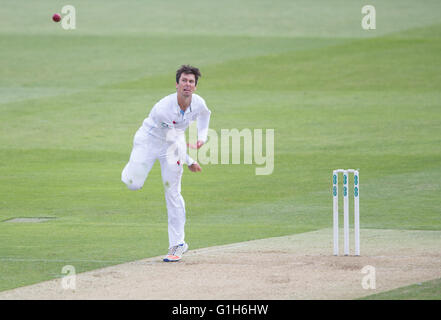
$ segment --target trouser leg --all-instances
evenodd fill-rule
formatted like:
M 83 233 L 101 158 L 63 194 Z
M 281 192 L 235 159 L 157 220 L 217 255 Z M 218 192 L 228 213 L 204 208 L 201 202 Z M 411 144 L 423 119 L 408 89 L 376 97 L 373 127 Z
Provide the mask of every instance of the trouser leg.
M 124 168 L 121 175 L 121 179 L 127 186 L 130 190 L 137 190 L 141 189 L 156 159 L 159 152 L 158 147 L 154 142 L 152 137 L 145 134 L 142 130 L 138 130 L 134 137 L 133 146 L 129 161 Z
M 169 163 L 165 157 L 160 158 L 162 180 L 164 185 L 166 205 L 167 205 L 168 221 L 169 248 L 184 242 L 185 234 L 184 230 L 186 217 L 185 207 L 185 203 L 181 193 L 181 182 L 183 170 L 182 163 Z

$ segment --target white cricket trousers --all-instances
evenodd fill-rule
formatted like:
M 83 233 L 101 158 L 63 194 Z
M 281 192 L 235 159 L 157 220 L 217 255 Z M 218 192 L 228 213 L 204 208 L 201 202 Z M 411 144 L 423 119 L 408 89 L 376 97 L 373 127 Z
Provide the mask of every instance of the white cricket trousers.
M 170 143 L 150 135 L 141 127 L 136 133 L 134 138 L 132 150 L 129 161 L 123 170 L 121 178 L 130 190 L 137 190 L 141 189 L 148 175 L 156 160 L 159 159 L 162 179 L 165 191 L 165 197 L 168 215 L 168 224 L 169 246 L 171 247 L 183 243 L 185 235 L 184 230 L 186 217 L 185 210 L 185 203 L 181 193 L 181 181 L 184 163 L 175 161 L 167 161 L 167 151 L 171 144 Z

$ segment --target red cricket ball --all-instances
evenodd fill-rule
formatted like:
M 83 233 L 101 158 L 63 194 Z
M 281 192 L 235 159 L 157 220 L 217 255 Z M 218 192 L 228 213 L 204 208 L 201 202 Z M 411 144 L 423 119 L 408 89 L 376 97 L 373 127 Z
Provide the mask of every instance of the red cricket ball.
M 53 15 L 52 18 L 54 22 L 59 22 L 61 20 L 61 16 L 57 13 Z

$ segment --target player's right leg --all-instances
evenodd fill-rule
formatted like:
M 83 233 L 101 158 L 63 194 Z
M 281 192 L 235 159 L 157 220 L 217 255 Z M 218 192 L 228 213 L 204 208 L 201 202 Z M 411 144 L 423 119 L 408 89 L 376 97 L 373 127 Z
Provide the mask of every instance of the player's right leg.
M 129 162 L 126 165 L 122 172 L 121 179 L 127 186 L 130 190 L 137 190 L 141 189 L 153 165 L 157 158 L 159 152 L 158 148 L 158 144 L 153 140 L 157 139 L 144 132 L 142 128 L 140 128 L 135 135 L 133 143 L 133 148 L 131 153 Z

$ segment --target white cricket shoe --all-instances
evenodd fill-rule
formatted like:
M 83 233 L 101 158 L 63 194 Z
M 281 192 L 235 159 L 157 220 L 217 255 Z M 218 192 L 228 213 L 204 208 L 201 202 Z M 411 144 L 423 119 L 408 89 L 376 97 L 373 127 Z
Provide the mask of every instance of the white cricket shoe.
M 184 243 L 169 248 L 169 251 L 167 255 L 163 260 L 165 262 L 175 262 L 180 261 L 184 253 L 188 251 L 188 244 L 184 242 Z

